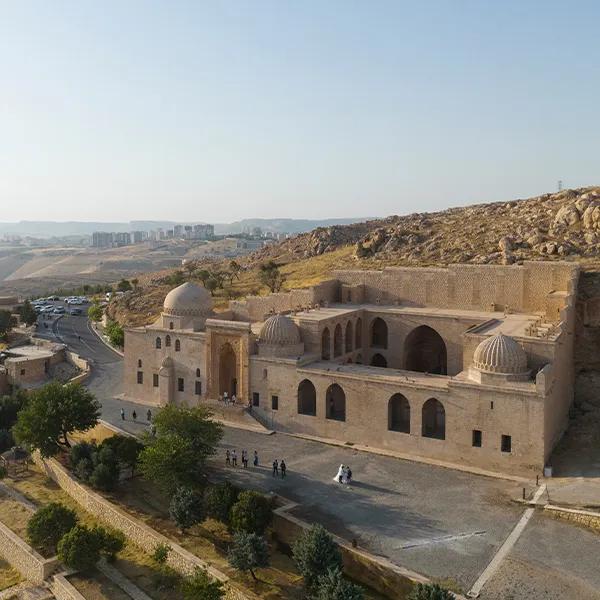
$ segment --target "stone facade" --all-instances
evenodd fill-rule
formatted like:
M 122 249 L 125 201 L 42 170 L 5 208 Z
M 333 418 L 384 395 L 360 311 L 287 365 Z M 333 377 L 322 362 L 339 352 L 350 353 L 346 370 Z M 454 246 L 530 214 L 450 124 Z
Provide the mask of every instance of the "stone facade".
M 336 271 L 333 279 L 308 289 L 231 302 L 228 312 L 213 318 L 209 296 L 185 284 L 185 290 L 171 292 L 164 312 L 154 325 L 125 331 L 125 395 L 136 401 L 159 405 L 171 403 L 192 405 L 227 393 L 252 407 L 252 413 L 270 428 L 359 444 L 511 474 L 541 472 L 566 427 L 573 396 L 574 305 L 579 269 L 574 263 L 527 262 L 522 265 L 454 265 L 446 269 L 388 268 L 381 271 Z M 178 328 L 172 317 L 191 313 L 204 316 L 200 327 L 197 321 Z M 202 306 L 190 307 L 190 298 L 198 298 Z M 177 297 L 186 298 L 178 308 Z

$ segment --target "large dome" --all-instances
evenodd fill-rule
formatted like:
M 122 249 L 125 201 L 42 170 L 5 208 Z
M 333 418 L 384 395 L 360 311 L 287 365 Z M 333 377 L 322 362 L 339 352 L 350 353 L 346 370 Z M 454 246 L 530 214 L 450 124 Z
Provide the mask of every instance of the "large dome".
M 282 315 L 273 315 L 266 320 L 261 329 L 259 337 L 260 344 L 285 346 L 299 344 L 300 342 L 300 333 L 298 327 L 290 317 Z
M 212 299 L 210 293 L 202 286 L 190 282 L 186 282 L 170 291 L 165 298 L 163 312 L 168 315 L 179 316 L 204 316 L 212 310 Z
M 479 344 L 475 351 L 473 361 L 474 367 L 483 372 L 506 374 L 524 374 L 527 370 L 527 357 L 522 347 L 511 337 L 499 333 L 486 339 Z

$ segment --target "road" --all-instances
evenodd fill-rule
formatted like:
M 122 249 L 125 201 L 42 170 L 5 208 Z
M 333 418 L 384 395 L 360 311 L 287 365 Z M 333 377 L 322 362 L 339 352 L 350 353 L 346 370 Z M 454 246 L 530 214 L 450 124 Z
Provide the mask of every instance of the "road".
M 270 436 L 239 429 L 225 428 L 224 439 L 212 463 L 218 474 L 244 486 L 278 494 L 300 503 L 294 514 L 310 522 L 318 521 L 346 539 L 355 538 L 362 547 L 430 577 L 453 582 L 462 590 L 468 590 L 486 567 L 523 514 L 523 508 L 510 500 L 520 494 L 519 484 L 498 479 L 487 478 L 433 466 L 363 453 L 349 448 L 326 445 L 279 433 Z M 589 531 L 536 513 L 498 570 L 485 585 L 480 597 L 486 600 L 559 600 L 576 597 L 580 600 L 600 599 L 600 572 L 595 566 L 600 550 L 600 536 Z M 86 384 L 102 402 L 102 418 L 133 433 L 147 429 L 146 406 L 120 400 L 122 359 L 92 332 L 85 317 L 64 316 L 54 324 L 53 334 L 82 356 L 93 361 L 93 374 Z M 259 469 L 225 468 L 224 453 L 226 448 L 259 452 L 261 464 Z M 352 486 L 342 486 L 332 481 L 340 463 L 351 465 L 355 479 Z M 284 480 L 272 477 L 270 464 L 274 458 L 285 458 L 289 476 Z M 126 410 L 126 420 L 121 420 L 120 407 Z M 132 420 L 132 410 L 137 412 L 137 421 Z

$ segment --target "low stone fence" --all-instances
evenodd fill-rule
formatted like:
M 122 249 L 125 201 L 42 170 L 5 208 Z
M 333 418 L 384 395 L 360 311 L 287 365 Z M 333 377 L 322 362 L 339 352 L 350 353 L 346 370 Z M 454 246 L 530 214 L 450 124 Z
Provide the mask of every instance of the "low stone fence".
M 173 541 L 127 513 L 102 496 L 76 481 L 67 470 L 54 459 L 43 460 L 36 452 L 34 459 L 39 466 L 67 493 L 87 511 L 109 526 L 122 532 L 128 539 L 147 553 L 151 555 L 159 544 L 164 544 L 170 546 L 171 550 L 168 555 L 167 563 L 178 572 L 185 575 L 191 574 L 198 568 L 206 569 L 212 577 L 227 584 L 227 600 L 253 600 L 256 596 L 236 588 L 226 575 L 191 553 Z
M 83 383 L 89 376 L 91 372 L 91 368 L 90 364 L 88 360 L 84 359 L 77 354 L 71 351 L 66 351 L 66 360 L 71 364 L 83 372 L 69 380 L 69 383 Z
M 554 517 L 570 521 L 579 524 L 588 528 L 600 531 L 600 513 L 577 509 L 571 509 L 549 504 L 544 506 L 544 510 Z
M 77 590 L 68 580 L 64 574 L 62 573 L 54 576 L 50 588 L 51 590 L 57 600 L 86 600 L 84 596 L 80 593 Z
M 21 573 L 23 577 L 30 581 L 41 583 L 51 575 L 60 563 L 56 557 L 45 559 L 36 551 L 4 524 L 0 521 L 0 555 L 16 569 Z

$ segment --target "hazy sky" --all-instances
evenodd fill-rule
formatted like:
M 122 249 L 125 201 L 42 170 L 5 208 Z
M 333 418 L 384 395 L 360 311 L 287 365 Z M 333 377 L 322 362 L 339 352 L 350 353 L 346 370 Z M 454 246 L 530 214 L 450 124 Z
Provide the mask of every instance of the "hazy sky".
M 244 217 L 287 217 L 310 218 L 398 214 L 476 202 L 524 197 L 555 190 L 559 178 L 569 187 L 600 184 L 600 1 L 369 1 L 333 0 L 216 1 L 0 0 L 0 220 L 105 220 L 156 219 L 229 221 Z

